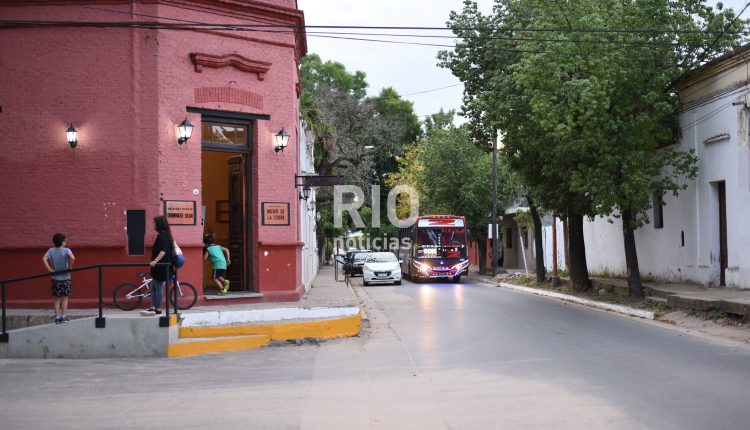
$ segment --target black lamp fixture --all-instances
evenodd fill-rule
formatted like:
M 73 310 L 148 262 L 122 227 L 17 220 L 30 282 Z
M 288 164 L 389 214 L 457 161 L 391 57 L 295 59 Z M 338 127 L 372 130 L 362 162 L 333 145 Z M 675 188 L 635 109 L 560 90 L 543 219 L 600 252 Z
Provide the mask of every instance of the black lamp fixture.
M 77 145 L 77 131 L 73 124 L 71 123 L 69 127 L 66 131 L 67 142 L 68 142 L 71 148 L 75 148 Z
M 193 125 L 186 117 L 178 126 L 178 145 L 181 145 L 188 141 L 192 135 L 193 129 Z
M 311 189 L 309 186 L 305 186 L 302 190 L 300 194 L 300 199 L 308 201 L 307 200 L 309 199 L 311 191 Z
M 277 153 L 284 150 L 284 149 L 288 144 L 289 139 L 289 135 L 287 131 L 283 128 L 275 135 L 275 142 L 274 151 Z

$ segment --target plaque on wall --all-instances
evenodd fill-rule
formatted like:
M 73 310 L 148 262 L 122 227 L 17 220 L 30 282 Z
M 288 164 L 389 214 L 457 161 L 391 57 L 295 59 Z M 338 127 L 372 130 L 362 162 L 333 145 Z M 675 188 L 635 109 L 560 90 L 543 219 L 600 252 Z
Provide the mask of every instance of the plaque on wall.
M 164 214 L 169 222 L 170 226 L 179 225 L 196 225 L 196 201 L 190 201 L 166 200 L 163 202 L 164 206 Z
M 290 205 L 289 203 L 275 202 L 262 202 L 262 212 L 263 216 L 262 225 L 275 226 L 289 226 L 290 224 L 289 209 Z

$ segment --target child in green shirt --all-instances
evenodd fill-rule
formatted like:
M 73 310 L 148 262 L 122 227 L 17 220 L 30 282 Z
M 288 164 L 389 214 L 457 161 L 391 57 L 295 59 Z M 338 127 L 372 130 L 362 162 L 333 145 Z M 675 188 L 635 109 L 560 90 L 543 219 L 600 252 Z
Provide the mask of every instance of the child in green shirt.
M 212 278 L 219 290 L 219 295 L 223 295 L 228 292 L 230 281 L 224 278 L 227 267 L 231 263 L 229 249 L 214 243 L 214 238 L 210 235 L 205 235 L 204 238 L 204 260 L 210 259 L 212 266 Z

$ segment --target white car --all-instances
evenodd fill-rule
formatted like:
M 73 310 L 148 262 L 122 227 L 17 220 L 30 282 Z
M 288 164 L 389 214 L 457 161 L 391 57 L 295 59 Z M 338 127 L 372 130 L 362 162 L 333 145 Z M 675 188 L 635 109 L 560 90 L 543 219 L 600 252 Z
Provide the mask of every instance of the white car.
M 362 268 L 363 278 L 363 284 L 367 286 L 373 283 L 392 283 L 396 285 L 401 285 L 402 276 L 400 262 L 392 252 L 375 252 L 369 254 L 366 259 Z

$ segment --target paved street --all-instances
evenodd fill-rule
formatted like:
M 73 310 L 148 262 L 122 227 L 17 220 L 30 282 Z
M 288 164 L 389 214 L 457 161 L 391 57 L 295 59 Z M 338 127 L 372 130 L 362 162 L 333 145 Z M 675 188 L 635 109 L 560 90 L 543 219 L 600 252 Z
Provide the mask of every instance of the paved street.
M 747 399 L 750 394 L 750 350 L 695 337 L 672 328 L 469 282 L 460 284 L 438 283 L 358 288 L 370 318 L 363 337 L 182 359 L 122 360 L 0 360 L 0 420 L 4 429 L 131 428 L 213 428 L 304 429 L 359 428 L 482 429 L 513 428 L 621 428 L 698 429 L 745 428 L 750 420 Z

